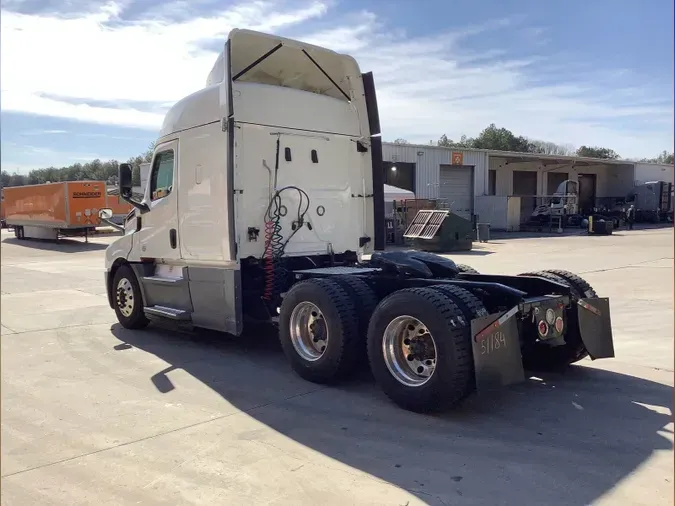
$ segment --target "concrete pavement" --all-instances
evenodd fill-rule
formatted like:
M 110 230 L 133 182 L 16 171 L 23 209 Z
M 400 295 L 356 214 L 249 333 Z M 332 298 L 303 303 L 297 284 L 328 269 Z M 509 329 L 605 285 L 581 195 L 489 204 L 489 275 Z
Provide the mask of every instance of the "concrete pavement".
M 673 229 L 620 231 L 611 237 L 565 237 L 498 240 L 453 257 L 484 272 L 515 273 L 544 268 L 563 268 L 582 274 L 600 294 L 611 297 L 617 358 L 574 366 L 566 374 L 534 379 L 489 398 L 472 398 L 456 411 L 440 416 L 420 416 L 400 410 L 381 394 L 366 373 L 341 386 L 324 388 L 301 380 L 291 373 L 273 336 L 263 334 L 236 339 L 210 333 L 187 335 L 156 327 L 137 333 L 119 328 L 105 298 L 102 280 L 103 249 L 111 237 L 95 237 L 88 245 L 76 240 L 56 245 L 15 239 L 3 231 L 1 252 L 2 394 L 2 505 L 244 504 L 503 505 L 673 504 Z

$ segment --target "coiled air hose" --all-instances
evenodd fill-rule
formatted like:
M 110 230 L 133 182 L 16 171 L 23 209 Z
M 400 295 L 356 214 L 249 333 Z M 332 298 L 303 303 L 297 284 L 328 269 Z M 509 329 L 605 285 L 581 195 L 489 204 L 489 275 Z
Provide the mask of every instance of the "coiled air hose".
M 310 199 L 306 192 L 297 186 L 290 185 L 276 190 L 279 165 L 280 141 L 280 136 L 277 136 L 276 149 L 276 156 L 274 172 L 274 192 L 271 197 L 265 215 L 264 229 L 265 249 L 263 255 L 265 277 L 263 297 L 266 300 L 271 300 L 278 296 L 284 288 L 288 272 L 285 268 L 282 259 L 287 243 L 304 224 L 304 217 L 310 207 Z M 281 218 L 286 215 L 285 208 L 282 204 L 281 194 L 285 191 L 292 189 L 298 190 L 299 198 L 297 217 L 293 224 L 293 231 L 285 241 L 282 233 Z M 303 198 L 307 199 L 303 210 Z

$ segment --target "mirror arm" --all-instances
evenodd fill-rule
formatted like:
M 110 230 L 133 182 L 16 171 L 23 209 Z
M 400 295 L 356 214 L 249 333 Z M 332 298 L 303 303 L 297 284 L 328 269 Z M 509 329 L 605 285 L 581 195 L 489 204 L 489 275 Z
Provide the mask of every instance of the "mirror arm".
M 125 201 L 130 204 L 137 209 L 142 213 L 149 211 L 149 206 L 146 204 L 135 200 L 129 196 L 124 194 L 120 194 L 121 198 Z
M 116 229 L 116 230 L 124 232 L 125 230 L 125 228 L 124 227 L 117 224 L 108 219 L 104 218 L 100 218 L 100 220 L 104 222 L 108 225 Z

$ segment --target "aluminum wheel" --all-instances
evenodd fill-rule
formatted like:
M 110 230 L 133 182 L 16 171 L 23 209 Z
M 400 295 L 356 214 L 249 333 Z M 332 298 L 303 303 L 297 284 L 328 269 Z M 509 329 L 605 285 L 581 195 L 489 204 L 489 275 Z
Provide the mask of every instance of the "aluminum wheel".
M 118 283 L 116 291 L 116 299 L 117 305 L 122 315 L 126 317 L 130 317 L 134 309 L 134 299 L 133 286 L 127 278 L 122 278 Z
M 425 325 L 414 317 L 403 315 L 392 320 L 385 329 L 382 344 L 382 348 L 385 364 L 394 378 L 402 384 L 411 387 L 419 387 L 428 382 L 434 373 L 436 367 L 437 351 L 433 337 Z
M 326 350 L 328 338 L 328 329 L 323 315 L 318 307 L 314 304 L 310 302 L 300 302 L 293 310 L 291 315 L 289 324 L 291 341 L 297 353 L 305 360 L 313 362 L 321 358 Z

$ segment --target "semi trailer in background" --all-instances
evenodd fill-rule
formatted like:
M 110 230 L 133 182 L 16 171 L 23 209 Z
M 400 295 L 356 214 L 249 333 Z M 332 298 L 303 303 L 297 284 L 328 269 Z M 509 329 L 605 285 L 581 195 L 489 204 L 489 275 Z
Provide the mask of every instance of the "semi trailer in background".
M 633 191 L 626 197 L 625 205 L 633 205 L 635 208 L 635 218 L 637 222 L 648 222 L 655 223 L 667 221 L 672 223 L 673 219 L 673 184 L 665 181 L 648 181 L 648 182 L 637 184 Z
M 6 224 L 13 229 L 16 237 L 20 239 L 57 239 L 61 236 L 86 235 L 100 225 L 99 210 L 106 207 L 106 186 L 104 181 L 71 181 L 11 187 L 5 187 L 3 204 Z
M 0 189 L 0 227 L 2 228 L 6 228 L 5 212 L 4 195 L 4 189 Z

